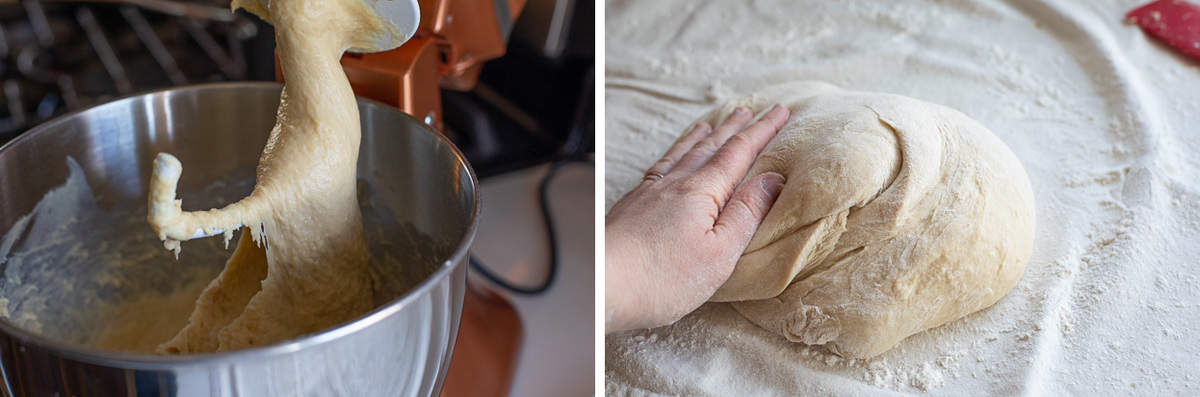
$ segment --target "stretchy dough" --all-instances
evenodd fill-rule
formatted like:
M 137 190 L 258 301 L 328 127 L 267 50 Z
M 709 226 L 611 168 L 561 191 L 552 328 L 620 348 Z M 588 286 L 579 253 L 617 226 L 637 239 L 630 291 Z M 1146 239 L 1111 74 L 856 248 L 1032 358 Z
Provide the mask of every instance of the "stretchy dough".
M 951 109 L 896 95 L 847 91 L 824 83 L 802 83 L 780 85 L 731 103 L 705 117 L 713 123 L 739 105 L 761 112 L 778 101 L 791 109 L 792 117 L 761 154 L 747 176 L 773 171 L 788 178 L 783 191 L 741 257 L 733 273 L 711 300 L 728 301 L 749 320 L 794 342 L 824 346 L 843 356 L 862 358 L 878 355 L 912 334 L 947 323 L 994 304 L 1017 283 L 1031 253 L 1034 230 L 1033 193 L 1023 167 L 1007 147 L 982 125 Z
M 233 7 L 245 7 L 275 25 L 277 51 L 285 82 L 275 123 L 257 169 L 256 187 L 248 197 L 218 210 L 181 212 L 181 202 L 173 199 L 182 167 L 178 160 L 166 153 L 157 157 L 151 183 L 149 222 L 167 247 L 178 252 L 181 243 L 200 231 L 206 234 L 222 231 L 227 241 L 235 228 L 247 228 L 222 273 L 201 294 L 186 326 L 174 338 L 159 347 L 160 352 L 177 353 L 220 351 L 266 344 L 325 329 L 361 315 L 372 308 L 372 291 L 360 214 L 356 198 L 356 168 L 360 139 L 359 116 L 355 98 L 338 60 L 348 47 L 370 48 L 376 32 L 381 32 L 383 22 L 359 0 L 270 0 L 267 9 L 234 0 Z

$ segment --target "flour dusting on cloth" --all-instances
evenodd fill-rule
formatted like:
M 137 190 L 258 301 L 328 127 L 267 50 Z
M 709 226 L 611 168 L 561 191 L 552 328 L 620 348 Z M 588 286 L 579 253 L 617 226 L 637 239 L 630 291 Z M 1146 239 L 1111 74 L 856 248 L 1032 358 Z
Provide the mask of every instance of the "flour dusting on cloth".
M 1200 141 L 1200 64 L 1173 52 L 1121 19 L 1138 1 L 1103 0 L 1080 5 L 1070 1 L 978 2 L 944 1 L 877 4 L 873 2 L 609 0 L 606 13 L 606 207 L 636 185 L 643 173 L 696 117 L 728 100 L 773 85 L 799 80 L 823 80 L 849 89 L 895 93 L 955 108 L 988 127 L 1015 152 L 1029 174 L 1036 197 L 1037 228 L 1032 259 L 1016 288 L 993 307 L 902 341 L 897 347 L 871 360 L 848 360 L 820 348 L 791 343 L 750 323 L 726 304 L 708 304 L 672 326 L 610 335 L 606 339 L 606 393 L 616 395 L 682 394 L 687 395 L 878 395 L 924 393 L 943 395 L 1131 395 L 1182 394 L 1200 388 L 1200 347 L 1192 333 L 1200 323 L 1200 229 L 1200 156 L 1194 149 Z

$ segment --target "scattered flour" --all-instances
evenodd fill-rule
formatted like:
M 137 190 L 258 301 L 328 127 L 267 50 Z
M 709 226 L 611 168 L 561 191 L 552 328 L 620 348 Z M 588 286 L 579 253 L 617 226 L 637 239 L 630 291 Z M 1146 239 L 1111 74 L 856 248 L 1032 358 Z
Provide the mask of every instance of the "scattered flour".
M 781 0 L 695 2 L 608 0 L 606 10 L 606 206 L 610 206 L 639 181 L 643 172 L 697 116 L 730 98 L 771 85 L 797 80 L 822 80 L 851 89 L 897 93 L 956 108 L 987 126 L 1012 148 L 1029 172 L 1037 201 L 1038 225 L 1033 257 L 1017 287 L 993 307 L 904 340 L 897 348 L 870 360 L 847 360 L 822 348 L 793 344 L 748 322 L 726 304 L 708 304 L 672 326 L 610 335 L 605 341 L 607 395 L 882 395 L 924 393 L 944 395 L 1113 395 L 1184 394 L 1200 389 L 1200 345 L 1192 334 L 1200 325 L 1200 213 L 1200 95 L 1200 63 L 1176 55 L 1121 19 L 1139 0 L 1049 1 L 806 2 Z

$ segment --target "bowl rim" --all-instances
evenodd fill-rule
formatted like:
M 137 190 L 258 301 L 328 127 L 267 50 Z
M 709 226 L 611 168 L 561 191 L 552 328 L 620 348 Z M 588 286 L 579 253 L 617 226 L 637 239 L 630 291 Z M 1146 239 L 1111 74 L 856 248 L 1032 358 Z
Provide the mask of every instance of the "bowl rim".
M 179 355 L 153 354 L 104 350 L 59 340 L 26 330 L 9 322 L 6 318 L 0 318 L 0 331 L 24 343 L 51 350 L 60 356 L 88 363 L 134 369 L 152 370 L 260 360 L 276 357 L 326 344 L 374 325 L 400 311 L 433 289 L 434 285 L 448 278 L 455 269 L 463 266 L 477 231 L 481 206 L 478 180 L 475 172 L 459 148 L 444 135 L 412 116 L 386 104 L 356 95 L 357 105 L 398 113 L 420 127 L 424 131 L 435 136 L 440 142 L 448 147 L 459 165 L 466 171 L 473 195 L 468 224 L 461 239 L 449 257 L 441 263 L 438 269 L 404 294 L 350 321 L 326 330 L 272 344 L 230 351 Z M 283 88 L 278 82 L 244 81 L 193 84 L 139 92 L 58 116 L 28 130 L 0 147 L 2 153 L 23 142 L 79 115 L 104 107 L 139 98 L 168 95 L 173 92 L 214 90 Z

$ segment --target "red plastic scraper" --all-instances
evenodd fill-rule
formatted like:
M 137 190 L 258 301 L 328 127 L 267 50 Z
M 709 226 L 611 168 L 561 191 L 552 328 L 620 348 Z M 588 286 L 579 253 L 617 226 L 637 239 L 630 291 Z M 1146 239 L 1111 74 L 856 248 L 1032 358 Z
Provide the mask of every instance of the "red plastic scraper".
M 1135 9 L 1126 14 L 1126 20 L 1137 24 L 1149 34 L 1160 39 L 1188 55 L 1200 60 L 1200 6 L 1181 0 L 1158 0 Z

